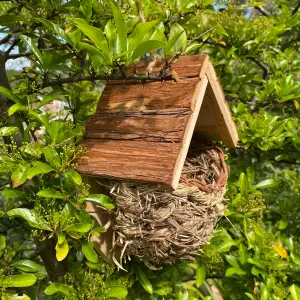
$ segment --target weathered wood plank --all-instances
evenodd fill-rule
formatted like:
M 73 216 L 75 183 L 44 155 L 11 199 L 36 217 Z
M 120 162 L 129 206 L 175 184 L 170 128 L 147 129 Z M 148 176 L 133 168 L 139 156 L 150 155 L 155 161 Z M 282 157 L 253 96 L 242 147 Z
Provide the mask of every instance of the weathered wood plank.
M 164 113 L 156 112 L 158 113 L 149 113 L 147 112 L 123 114 L 104 113 L 96 114 L 91 117 L 86 127 L 86 138 L 93 138 L 133 140 L 141 140 L 157 142 L 179 142 L 182 140 L 184 129 L 185 128 L 189 113 L 189 109 L 179 110 L 179 111 Z
M 108 140 L 97 139 L 87 139 L 82 142 L 82 146 L 90 150 L 87 152 L 88 160 L 83 157 L 78 161 L 78 172 L 91 176 L 95 176 L 128 180 L 153 182 L 171 186 L 173 171 L 180 148 L 180 143 L 159 143 L 140 141 Z
M 176 189 L 178 185 L 184 164 L 190 145 L 194 130 L 199 114 L 208 82 L 208 79 L 204 76 L 198 83 L 193 95 L 192 104 L 193 108 L 191 112 L 187 123 L 184 129 L 184 135 L 180 146 L 180 150 L 178 154 L 178 157 L 175 164 L 172 179 L 172 188 Z
M 210 62 L 207 72 L 207 77 L 209 81 L 207 88 L 206 95 L 208 98 L 207 104 L 208 102 L 213 112 L 213 117 L 215 121 L 220 135 L 222 140 L 227 147 L 232 148 L 236 147 L 238 140 L 238 135 L 236 127 L 234 123 L 227 103 L 225 99 L 224 93 L 213 67 Z
M 162 83 L 158 82 L 150 82 L 143 85 L 141 83 L 122 85 L 107 85 L 98 104 L 97 113 L 104 112 L 115 112 L 158 111 L 167 110 L 169 111 L 186 108 L 190 108 L 193 94 L 199 80 L 198 78 L 192 78 L 178 82 L 180 83 L 170 81 Z

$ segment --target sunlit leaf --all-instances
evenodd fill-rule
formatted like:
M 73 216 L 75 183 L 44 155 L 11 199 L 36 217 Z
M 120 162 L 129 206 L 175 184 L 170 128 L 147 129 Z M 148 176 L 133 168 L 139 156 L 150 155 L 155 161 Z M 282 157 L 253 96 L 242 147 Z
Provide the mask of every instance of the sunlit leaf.
M 61 243 L 57 243 L 55 248 L 56 252 L 56 257 L 58 261 L 60 261 L 64 260 L 67 256 L 69 252 L 69 246 L 67 241 L 66 239 Z
M 286 250 L 281 243 L 277 243 L 279 244 L 273 244 L 272 246 L 280 256 L 284 258 L 288 258 L 288 254 Z
M 67 285 L 60 283 L 53 283 L 45 289 L 44 292 L 47 295 L 52 295 L 56 293 L 60 293 L 68 297 L 71 297 L 71 295 L 76 293 L 74 289 L 71 287 Z
M 24 274 L 22 275 L 16 275 L 4 276 L 0 277 L 0 286 L 3 287 L 25 287 L 32 286 L 36 281 L 36 277 L 32 274 Z
M 84 198 L 85 201 L 90 201 L 102 206 L 110 210 L 114 209 L 115 208 L 115 204 L 113 200 L 109 197 L 107 195 L 101 194 L 92 194 Z
M 9 127 L 4 127 L 0 128 L 0 136 L 4 137 L 6 136 L 10 136 L 16 134 L 19 130 L 19 128 L 14 126 L 7 126 Z
M 37 175 L 46 174 L 52 171 L 54 171 L 54 168 L 51 166 L 47 164 L 43 163 L 40 163 L 34 166 L 30 169 L 29 170 L 27 174 L 28 179 L 30 179 Z
M 35 262 L 31 260 L 18 260 L 13 263 L 13 266 L 18 269 L 25 272 L 37 272 L 40 266 L 40 265 Z
M 126 287 L 120 286 L 114 285 L 116 286 L 110 286 L 109 289 L 107 297 L 109 298 L 124 299 L 127 297 L 128 292 Z
M 38 216 L 37 215 L 35 211 L 27 209 L 28 208 L 16 208 L 9 211 L 8 211 L 7 215 L 11 217 L 16 216 L 23 218 L 28 222 L 30 226 L 36 228 L 45 230 L 49 231 L 53 231 L 52 230 L 48 223 L 43 219 Z
M 84 242 L 82 245 L 82 251 L 84 255 L 87 259 L 93 263 L 97 263 L 98 261 L 98 256 L 95 250 L 94 249 L 94 244 L 91 242 Z
M 60 192 L 56 190 L 52 189 L 46 189 L 39 191 L 37 194 L 37 196 L 46 198 L 63 199 L 67 197 Z

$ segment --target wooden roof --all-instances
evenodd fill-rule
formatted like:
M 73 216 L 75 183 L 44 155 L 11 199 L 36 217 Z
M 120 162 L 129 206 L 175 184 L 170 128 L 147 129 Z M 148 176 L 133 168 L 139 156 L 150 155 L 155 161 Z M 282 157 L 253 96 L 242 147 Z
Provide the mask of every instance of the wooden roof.
M 227 147 L 235 147 L 238 140 L 238 135 L 223 93 L 222 89 L 207 55 L 198 55 L 196 56 L 182 56 L 172 67 L 181 79 L 180 82 L 170 81 L 162 82 L 150 82 L 143 84 L 139 82 L 108 82 L 97 107 L 96 114 L 91 117 L 86 127 L 86 135 L 81 145 L 88 148 L 87 159 L 80 159 L 78 166 L 78 171 L 85 175 L 119 179 L 159 183 L 176 189 L 192 137 L 194 133 L 209 141 L 223 141 Z M 159 61 L 152 72 L 157 74 L 164 63 Z M 138 70 L 145 66 L 139 65 Z

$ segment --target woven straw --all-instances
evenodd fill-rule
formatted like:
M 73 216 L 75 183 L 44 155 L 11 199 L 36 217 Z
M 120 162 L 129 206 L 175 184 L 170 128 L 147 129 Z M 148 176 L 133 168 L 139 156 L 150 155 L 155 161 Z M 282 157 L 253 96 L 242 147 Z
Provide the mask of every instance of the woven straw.
M 226 189 L 227 171 L 222 151 L 216 147 L 207 147 L 190 152 L 185 163 L 178 188 L 172 192 L 162 190 L 161 185 L 111 180 L 105 181 L 104 185 L 108 188 L 117 205 L 113 223 L 114 235 L 114 245 L 122 248 L 122 257 L 124 261 L 134 256 L 151 263 L 172 263 L 179 258 L 193 258 L 201 246 L 209 242 L 217 221 L 223 216 L 225 208 L 224 201 L 224 194 Z

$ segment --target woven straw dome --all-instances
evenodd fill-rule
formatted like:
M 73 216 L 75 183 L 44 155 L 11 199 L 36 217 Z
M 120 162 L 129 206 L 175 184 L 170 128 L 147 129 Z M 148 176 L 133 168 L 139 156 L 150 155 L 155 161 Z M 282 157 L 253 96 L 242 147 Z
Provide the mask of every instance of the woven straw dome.
M 225 208 L 224 201 L 224 194 L 226 190 L 227 172 L 222 151 L 216 147 L 206 147 L 195 151 L 191 151 L 186 159 L 179 186 L 174 192 L 162 190 L 161 186 L 156 184 L 130 182 L 111 180 L 105 182 L 105 186 L 110 189 L 110 193 L 115 200 L 117 205 L 113 223 L 114 235 L 114 246 L 120 247 L 122 252 L 121 259 L 126 261 L 132 256 L 154 263 L 172 263 L 178 258 L 191 258 L 195 256 L 201 246 L 209 242 L 217 221 L 223 216 Z

